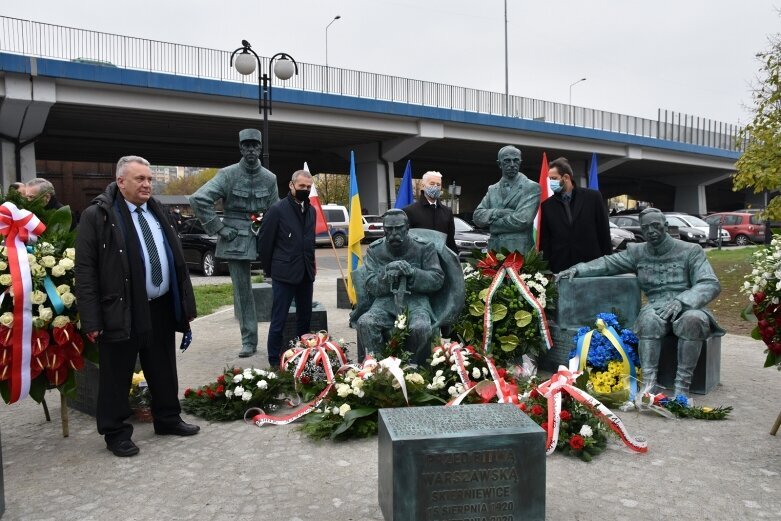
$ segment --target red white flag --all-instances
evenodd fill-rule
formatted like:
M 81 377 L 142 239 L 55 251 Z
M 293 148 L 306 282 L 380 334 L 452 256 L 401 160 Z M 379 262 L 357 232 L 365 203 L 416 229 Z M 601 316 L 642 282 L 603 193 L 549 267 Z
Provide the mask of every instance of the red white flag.
M 534 223 L 534 228 L 536 247 L 539 251 L 540 243 L 540 230 L 542 214 L 541 204 L 550 197 L 552 194 L 549 184 L 548 173 L 548 163 L 545 151 L 543 154 L 541 170 L 539 182 L 541 188 L 540 205 Z
M 311 206 L 315 209 L 316 215 L 316 220 L 315 233 L 317 234 L 329 231 L 328 230 L 327 221 L 324 214 L 314 182 L 313 183 L 309 197 Z M 305 161 L 303 170 L 309 172 L 308 164 Z

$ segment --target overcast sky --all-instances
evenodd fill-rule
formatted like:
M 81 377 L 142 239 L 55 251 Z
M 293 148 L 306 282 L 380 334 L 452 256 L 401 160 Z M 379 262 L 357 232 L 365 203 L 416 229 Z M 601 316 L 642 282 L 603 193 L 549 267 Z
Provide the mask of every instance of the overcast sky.
M 571 84 L 584 76 L 588 79 L 572 88 L 572 104 L 655 119 L 659 107 L 731 123 L 748 121 L 752 87 L 760 66 L 754 54 L 768 47 L 768 36 L 781 31 L 780 0 L 659 0 L 641 2 L 627 0 L 508 0 L 510 94 L 567 103 Z M 495 91 L 504 93 L 504 1 L 498 0 L 306 0 L 222 2 L 211 0 L 110 0 L 31 0 L 23 1 L 2 0 L 0 14 L 42 22 L 232 51 L 246 38 L 263 57 L 282 51 L 302 62 L 325 64 L 325 27 L 337 14 L 343 17 L 329 27 L 329 65 Z

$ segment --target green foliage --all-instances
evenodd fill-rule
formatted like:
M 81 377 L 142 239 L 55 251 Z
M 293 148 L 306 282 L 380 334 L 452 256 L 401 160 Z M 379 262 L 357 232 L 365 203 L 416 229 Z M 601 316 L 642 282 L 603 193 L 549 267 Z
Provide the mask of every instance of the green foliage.
M 216 285 L 202 285 L 193 287 L 196 303 L 196 307 L 199 316 L 204 316 L 212 313 L 219 308 L 224 306 L 233 304 L 233 288 L 232 284 L 218 284 Z
M 322 204 L 333 204 L 348 205 L 349 191 L 349 176 L 344 174 L 320 173 L 314 176 L 314 182 L 317 189 L 319 198 Z
M 213 168 L 208 168 L 194 175 L 188 176 L 169 182 L 162 193 L 165 195 L 188 195 L 192 194 L 196 191 L 204 184 L 213 178 L 219 169 Z
M 736 164 L 737 173 L 733 180 L 733 190 L 753 189 L 754 193 L 777 190 L 781 183 L 781 35 L 771 36 L 770 49 L 756 54 L 762 65 L 762 72 L 761 84 L 756 87 L 753 95 L 754 107 L 754 119 L 739 134 L 740 141 L 748 140 L 746 149 Z M 766 212 L 766 217 L 775 220 L 781 218 L 781 198 L 777 195 L 769 202 Z

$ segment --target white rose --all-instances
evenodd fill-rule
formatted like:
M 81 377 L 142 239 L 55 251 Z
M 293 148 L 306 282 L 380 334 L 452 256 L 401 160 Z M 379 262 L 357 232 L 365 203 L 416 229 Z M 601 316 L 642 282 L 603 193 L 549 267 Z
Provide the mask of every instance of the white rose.
M 75 248 L 66 248 L 64 253 L 67 258 L 71 260 L 75 260 Z
M 70 308 L 76 300 L 76 296 L 69 292 L 62 295 L 61 299 L 64 305 L 68 308 Z
M 70 270 L 73 269 L 74 265 L 74 261 L 68 258 L 64 258 L 59 261 L 58 266 L 59 266 L 66 270 Z
M 10 328 L 13 324 L 14 320 L 13 313 L 11 312 L 6 312 L 1 315 L 0 316 L 0 324 L 3 324 L 2 325 Z
M 357 388 L 355 389 L 360 388 L 364 385 L 364 381 L 360 378 L 354 378 L 352 381 L 352 387 Z
M 47 299 L 47 295 L 43 292 L 38 290 L 35 290 L 32 295 L 31 298 L 31 302 L 36 305 L 39 305 L 45 303 Z
M 234 390 L 234 394 L 237 396 L 239 396 L 243 394 L 245 390 L 242 386 L 237 386 Z
M 45 322 L 50 322 L 53 318 L 53 312 L 51 308 L 40 306 L 39 309 L 39 317 Z
M 339 408 L 335 407 L 334 407 L 331 409 L 330 410 L 333 415 L 338 415 L 340 412 Z
M 408 382 L 415 384 L 423 384 L 425 381 L 421 375 L 417 373 L 413 373 L 405 375 L 405 380 Z
M 361 389 L 355 389 L 354 388 L 353 393 L 356 397 L 361 398 L 365 396 L 365 392 Z
M 448 389 L 448 391 L 449 395 L 453 396 L 457 396 L 458 394 L 456 390 L 455 386 L 450 386 Z
M 579 434 L 584 437 L 591 437 L 593 434 L 593 430 L 589 425 L 585 424 L 581 427 Z
M 28 253 L 28 262 L 31 267 L 38 264 L 37 257 L 36 259 L 35 255 Z
M 233 381 L 234 383 L 238 383 L 242 381 L 244 378 L 242 374 L 238 374 L 233 377 Z
M 51 255 L 47 255 L 47 256 L 42 257 L 39 262 L 41 265 L 47 268 L 51 268 L 55 266 L 57 264 L 57 260 L 52 256 Z
M 479 368 L 475 367 L 474 367 L 472 372 L 472 376 L 474 379 L 478 379 L 482 377 L 482 373 Z
M 52 276 L 57 277 L 61 277 L 65 275 L 65 269 L 58 265 L 52 268 L 51 271 Z
M 342 398 L 344 398 L 350 395 L 352 391 L 350 386 L 349 386 L 345 384 L 338 384 L 337 387 L 337 395 Z
M 65 327 L 70 321 L 70 320 L 67 316 L 59 315 L 55 317 L 52 323 L 53 327 L 60 328 Z
M 267 389 L 268 387 L 268 382 L 265 380 L 261 380 L 257 383 L 257 387 L 260 389 Z
M 3 274 L 1 275 L 0 276 L 0 284 L 1 284 L 5 286 L 10 286 L 12 282 L 12 278 L 10 274 Z
M 266 371 L 261 369 L 256 369 L 253 369 L 254 374 L 260 376 L 266 376 Z
M 5 271 L 8 267 L 7 263 L 3 261 L 0 261 L 0 271 Z
M 229 389 L 225 391 L 225 396 L 227 399 L 231 399 L 233 396 L 233 391 L 232 391 Z
M 350 405 L 346 403 L 345 403 L 338 409 L 340 416 L 345 416 L 351 409 Z
M 47 275 L 46 268 L 40 265 L 34 265 L 36 266 L 31 266 L 31 271 L 32 275 L 36 278 L 43 278 Z
M 46 323 L 39 317 L 37 316 L 33 316 L 32 319 L 32 323 L 33 327 L 37 328 L 41 328 L 45 327 Z
M 252 393 L 248 391 L 245 391 L 242 395 L 242 397 L 241 397 L 243 401 L 248 402 L 252 397 Z
M 269 379 L 274 379 L 278 376 L 272 371 L 269 371 L 266 376 Z
M 63 294 L 71 292 L 71 289 L 69 285 L 65 284 L 60 284 L 62 285 L 57 286 L 56 290 L 58 294 L 63 295 Z

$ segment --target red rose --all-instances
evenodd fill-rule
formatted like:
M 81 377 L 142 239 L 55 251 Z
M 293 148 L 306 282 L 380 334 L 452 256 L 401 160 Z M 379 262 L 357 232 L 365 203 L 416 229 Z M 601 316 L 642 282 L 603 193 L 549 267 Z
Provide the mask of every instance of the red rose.
M 203 395 L 203 391 L 200 389 L 198 389 L 196 393 L 197 396 L 200 397 Z
M 232 371 L 234 375 L 237 375 L 241 373 L 242 371 L 241 369 L 234 367 Z
M 223 394 L 224 392 L 224 385 L 218 385 L 216 389 L 216 393 L 219 394 Z
M 545 423 L 540 424 L 540 426 L 546 433 L 548 429 L 548 427 L 547 422 L 543 422 Z
M 186 388 L 184 392 L 184 396 L 185 398 L 189 397 L 189 396 L 192 392 L 193 391 L 189 388 Z
M 585 446 L 585 441 L 583 437 L 577 434 L 575 434 L 570 438 L 569 443 L 570 447 L 574 450 L 582 450 Z
M 534 415 L 542 415 L 544 411 L 544 409 L 539 405 L 533 405 L 531 409 L 531 414 Z
M 305 385 L 312 383 L 311 382 L 311 378 L 308 376 L 305 375 L 301 377 L 301 383 Z
M 225 382 L 225 376 L 226 375 L 222 374 L 218 376 L 216 380 L 218 384 L 224 384 Z
M 566 410 L 562 410 L 560 414 L 560 417 L 562 421 L 569 421 L 572 417 L 571 413 L 570 412 Z
M 530 392 L 530 398 L 535 399 L 533 398 L 538 398 L 540 395 L 536 388 Z
M 527 409 L 526 403 L 522 403 L 520 404 L 520 408 L 522 411 L 526 411 Z
M 772 342 L 768 345 L 768 349 L 774 354 L 777 355 L 781 355 L 781 342 Z
M 503 379 L 506 377 L 507 372 L 505 368 L 501 368 L 501 367 L 497 369 L 498 376 Z
M 760 291 L 754 294 L 754 300 L 756 303 L 760 303 L 764 301 L 765 297 L 765 293 Z

